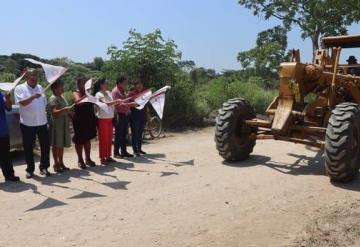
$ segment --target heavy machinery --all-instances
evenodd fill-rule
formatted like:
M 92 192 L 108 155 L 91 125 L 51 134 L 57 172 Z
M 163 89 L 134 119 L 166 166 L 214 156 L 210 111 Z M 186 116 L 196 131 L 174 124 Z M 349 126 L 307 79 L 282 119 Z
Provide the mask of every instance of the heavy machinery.
M 242 98 L 231 99 L 224 103 L 216 120 L 215 135 L 216 146 L 220 154 L 226 161 L 233 162 L 242 161 L 248 159 L 257 139 L 272 139 L 297 143 L 323 148 L 324 152 L 326 171 L 331 180 L 344 182 L 352 180 L 358 173 L 360 165 L 360 65 L 354 64 L 339 64 L 341 49 L 360 47 L 360 35 L 351 35 L 347 36 L 326 37 L 322 39 L 322 48 L 315 52 L 313 64 L 301 63 L 299 50 L 293 50 L 291 62 L 281 64 L 279 73 L 280 77 L 279 94 L 268 107 L 266 111 L 266 120 L 256 118 L 255 110 L 248 101 Z

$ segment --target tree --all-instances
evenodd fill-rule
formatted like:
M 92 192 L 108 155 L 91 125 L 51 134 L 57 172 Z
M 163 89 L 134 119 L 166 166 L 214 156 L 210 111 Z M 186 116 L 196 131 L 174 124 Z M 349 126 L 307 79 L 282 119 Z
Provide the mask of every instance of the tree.
M 181 52 L 177 51 L 177 46 L 173 40 L 164 40 L 161 31 L 157 29 L 154 32 L 143 35 L 131 29 L 129 32 L 130 37 L 123 43 L 122 49 L 118 49 L 115 45 L 108 48 L 108 55 L 110 55 L 110 60 L 105 65 L 103 71 L 112 78 L 115 78 L 120 73 L 128 76 L 130 80 L 142 79 L 146 85 L 158 88 L 166 83 L 172 83 L 175 79 L 175 75 L 179 70 L 178 62 L 181 60 Z
M 191 79 L 194 84 L 202 84 L 207 82 L 213 79 L 217 76 L 216 71 L 212 69 L 206 69 L 202 67 L 198 67 L 200 68 L 195 68 L 190 71 L 190 75 Z
M 302 39 L 311 38 L 314 53 L 319 47 L 319 41 L 321 37 L 333 35 L 342 35 L 347 33 L 347 26 L 360 20 L 360 5 L 358 0 L 348 0 L 346 1 L 340 0 L 262 0 L 239 0 L 239 4 L 253 11 L 253 14 L 259 16 L 263 14 L 266 20 L 272 17 L 281 20 L 286 28 L 290 29 L 292 25 L 300 26 Z
M 102 57 L 95 57 L 93 60 L 93 69 L 96 70 L 100 71 L 103 65 L 104 65 L 104 61 Z
M 254 74 L 269 79 L 273 79 L 277 78 L 277 73 L 279 64 L 284 61 L 288 60 L 288 53 L 286 53 L 287 45 L 287 30 L 279 25 L 275 27 L 258 33 L 255 47 L 247 51 L 239 52 L 238 56 L 237 58 L 241 65 L 244 70 L 254 70 Z
M 185 72 L 189 72 L 193 69 L 195 68 L 195 62 L 191 60 L 182 60 L 184 61 L 179 61 L 178 64 L 181 70 Z

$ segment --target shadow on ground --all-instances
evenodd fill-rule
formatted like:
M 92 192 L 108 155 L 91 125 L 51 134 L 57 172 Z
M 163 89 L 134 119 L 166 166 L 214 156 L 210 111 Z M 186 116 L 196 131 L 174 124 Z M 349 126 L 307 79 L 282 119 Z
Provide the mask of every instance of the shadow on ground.
M 35 206 L 31 208 L 26 210 L 27 211 L 33 211 L 52 208 L 66 205 L 68 204 L 53 198 L 45 195 L 39 192 L 37 186 L 33 184 L 21 181 L 22 182 L 12 183 L 6 183 L 0 184 L 0 190 L 11 193 L 18 193 L 26 191 L 30 191 L 37 196 L 45 198 L 42 202 Z
M 271 160 L 271 158 L 267 156 L 259 155 L 251 155 L 249 159 L 241 162 L 228 162 L 224 161 L 223 164 L 233 167 L 248 167 L 252 166 L 261 165 L 268 167 L 277 171 L 281 173 L 295 176 L 300 175 L 325 175 L 324 162 L 322 156 L 322 152 L 318 152 L 314 157 L 310 156 L 303 155 L 299 155 L 290 153 L 286 155 L 296 158 L 295 162 L 291 163 L 284 163 Z
M 326 176 L 326 173 L 324 164 L 323 151 L 318 151 L 315 156 L 300 155 L 291 153 L 286 154 L 297 159 L 292 163 L 286 163 L 273 161 L 270 157 L 261 155 L 251 155 L 249 159 L 241 162 L 229 162 L 223 161 L 224 165 L 232 167 L 241 168 L 262 165 L 277 171 L 284 174 L 296 176 L 301 175 L 305 175 Z M 347 183 L 331 182 L 334 186 L 344 189 L 356 191 L 360 191 L 360 182 L 359 178 Z
M 60 174 L 54 174 L 49 177 L 45 177 L 34 175 L 33 180 L 37 181 L 40 185 L 58 188 L 77 192 L 76 194 L 66 199 L 69 200 L 75 200 L 102 197 L 106 197 L 106 195 L 101 194 L 86 190 L 71 187 L 71 180 L 74 179 L 86 180 L 109 188 L 113 190 L 128 190 L 128 185 L 132 182 L 128 181 L 121 181 L 116 175 L 110 174 L 116 170 L 114 169 L 119 169 L 131 172 L 142 172 L 159 174 L 159 177 L 177 176 L 180 173 L 171 171 L 163 171 L 159 172 L 155 171 L 149 171 L 141 169 L 136 169 L 135 163 L 154 164 L 160 162 L 177 167 L 188 166 L 194 166 L 195 160 L 173 161 L 167 159 L 165 154 L 159 153 L 153 153 L 134 158 L 129 159 L 105 166 L 99 165 L 84 170 L 75 168 Z M 7 183 L 7 182 L 0 184 L 0 190 L 10 193 L 18 193 L 27 191 L 31 191 L 35 195 L 44 199 L 37 205 L 26 210 L 27 211 L 34 211 L 58 207 L 67 205 L 67 203 L 46 195 L 43 193 L 39 192 L 37 185 L 31 183 L 32 180 L 27 180 L 27 182 L 11 183 Z M 25 164 L 23 151 L 13 151 L 11 154 L 14 166 L 26 165 Z M 93 173 L 108 178 L 106 181 L 100 181 L 90 175 Z M 39 164 L 40 156 L 34 151 L 34 158 L 37 166 Z M 74 167 L 76 164 L 66 164 L 70 167 Z M 36 166 L 36 172 L 39 170 Z
M 195 165 L 195 161 L 194 159 L 182 161 L 172 161 L 167 159 L 165 154 L 161 153 L 155 153 L 151 154 L 148 154 L 138 157 L 131 159 L 132 162 L 137 163 L 153 164 L 156 163 L 155 161 L 166 163 L 173 166 L 177 167 L 188 166 L 193 166 Z

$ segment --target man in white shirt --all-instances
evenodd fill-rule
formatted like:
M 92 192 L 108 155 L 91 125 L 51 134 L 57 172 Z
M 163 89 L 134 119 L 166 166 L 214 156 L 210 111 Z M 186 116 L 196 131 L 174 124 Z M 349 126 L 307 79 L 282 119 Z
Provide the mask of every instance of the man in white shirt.
M 40 173 L 42 175 L 49 176 L 51 175 L 48 170 L 50 163 L 49 159 L 50 149 L 49 136 L 47 124 L 46 105 L 47 105 L 46 98 L 44 94 L 42 86 L 38 84 L 38 75 L 36 69 L 28 69 L 26 76 L 27 81 L 23 84 L 19 85 L 15 88 L 15 95 L 16 103 L 19 104 L 20 120 L 20 126 L 23 138 L 23 146 L 25 155 L 25 159 L 27 164 L 26 175 L 27 178 L 32 178 L 35 168 L 33 149 L 34 143 L 37 135 L 39 141 L 41 150 Z

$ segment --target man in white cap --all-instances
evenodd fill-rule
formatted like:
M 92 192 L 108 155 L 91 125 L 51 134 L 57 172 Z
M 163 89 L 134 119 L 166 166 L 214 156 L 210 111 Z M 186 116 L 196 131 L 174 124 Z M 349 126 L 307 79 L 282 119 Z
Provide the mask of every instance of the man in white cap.
M 37 135 L 39 141 L 41 150 L 40 173 L 42 175 L 49 176 L 51 175 L 47 168 L 50 166 L 50 149 L 49 136 L 47 122 L 46 107 L 47 103 L 42 86 L 38 84 L 38 75 L 36 69 L 28 69 L 26 75 L 27 81 L 15 88 L 15 95 L 16 103 L 20 105 L 19 109 L 20 115 L 20 126 L 23 138 L 23 146 L 27 165 L 26 174 L 26 178 L 31 178 L 34 173 L 35 167 L 33 149 L 35 140 Z

